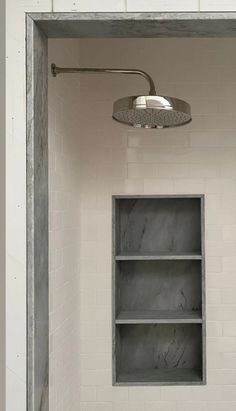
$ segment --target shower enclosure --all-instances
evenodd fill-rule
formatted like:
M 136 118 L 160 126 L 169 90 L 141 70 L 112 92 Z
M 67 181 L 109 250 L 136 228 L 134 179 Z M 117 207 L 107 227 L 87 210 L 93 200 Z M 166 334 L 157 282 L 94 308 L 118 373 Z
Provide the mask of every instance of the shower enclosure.
M 53 411 L 62 405 L 69 410 L 76 406 L 109 410 L 113 407 L 132 409 L 132 391 L 124 387 L 112 387 L 111 292 L 111 263 L 112 195 L 205 195 L 206 203 L 207 274 L 208 278 L 207 292 L 208 338 L 209 349 L 207 371 L 209 387 L 191 387 L 192 402 L 204 401 L 204 395 L 216 396 L 222 383 L 221 374 L 225 375 L 229 384 L 233 384 L 233 375 L 219 357 L 219 347 L 226 357 L 228 346 L 219 345 L 218 337 L 222 326 L 227 337 L 230 333 L 226 323 L 229 319 L 231 311 L 225 307 L 226 293 L 222 292 L 220 301 L 213 290 L 233 286 L 233 280 L 231 275 L 234 252 L 232 227 L 235 223 L 235 127 L 234 102 L 235 85 L 232 68 L 235 62 L 234 39 L 188 38 L 197 36 L 234 37 L 234 19 L 226 14 L 148 15 L 90 15 L 85 13 L 64 15 L 36 14 L 27 17 L 27 117 L 27 152 L 28 294 L 28 405 L 31 410 L 48 410 L 48 365 L 50 370 L 50 406 Z M 105 66 L 139 67 L 150 73 L 161 92 L 179 96 L 191 104 L 193 121 L 185 127 L 171 130 L 136 130 L 112 121 L 110 107 L 113 100 L 129 93 L 134 95 L 140 88 L 140 80 L 133 76 L 117 80 L 106 75 L 104 79 L 84 75 L 82 80 L 77 76 L 52 78 L 47 68 L 53 60 L 60 66 L 86 67 Z M 189 271 L 192 282 L 182 286 L 201 290 L 196 273 L 199 265 L 197 261 Z M 153 402 L 163 403 L 157 391 L 143 391 L 143 395 L 151 394 Z M 195 342 L 200 339 L 200 324 L 191 325 Z M 129 341 L 131 335 L 121 330 L 120 335 L 123 342 Z M 50 314 L 50 360 L 48 364 L 49 310 Z M 145 332 L 135 330 L 135 339 L 142 338 Z M 156 329 L 150 335 L 150 342 L 160 334 Z M 47 37 L 54 37 L 49 42 L 49 57 L 47 54 Z M 49 133 L 47 125 L 48 102 L 49 106 Z M 52 251 L 48 268 L 48 248 Z M 163 335 L 170 335 L 168 324 Z M 190 333 L 186 332 L 186 341 L 191 341 Z M 47 81 L 49 81 L 49 98 L 47 101 Z M 50 310 L 47 302 L 50 290 Z M 48 200 L 50 209 L 48 229 Z M 166 396 L 173 392 L 169 386 Z M 194 302 L 199 309 L 199 298 Z M 194 347 L 199 355 L 199 344 Z M 138 267 L 133 275 L 137 277 Z M 48 196 L 48 176 L 50 190 Z

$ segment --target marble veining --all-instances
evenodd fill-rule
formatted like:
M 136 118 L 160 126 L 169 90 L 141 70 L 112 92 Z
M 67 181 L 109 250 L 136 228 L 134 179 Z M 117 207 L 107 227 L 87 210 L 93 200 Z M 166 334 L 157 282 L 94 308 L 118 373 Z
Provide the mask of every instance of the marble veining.
M 234 37 L 236 34 L 236 13 L 217 13 L 211 12 L 201 13 L 195 12 L 156 13 L 138 13 L 35 13 L 31 15 L 45 34 L 49 37 L 88 37 L 125 37 L 224 37 Z
M 28 387 L 27 394 L 29 411 L 48 411 L 48 360 L 49 350 L 48 346 L 49 334 L 48 301 L 48 158 L 47 135 L 48 131 L 47 118 L 47 38 L 34 23 L 29 16 L 27 22 L 27 271 L 28 293 L 28 336 L 27 371 Z
M 162 198 L 157 201 L 146 199 L 129 199 L 121 201 L 117 203 L 117 212 L 119 215 L 119 237 L 117 243 L 117 252 L 120 254 L 139 254 L 143 255 L 156 254 L 201 254 L 201 235 L 200 212 L 200 199 L 185 199 L 181 198 L 171 199 Z
M 120 263 L 119 274 L 117 280 L 117 307 L 118 311 L 125 310 L 174 310 L 181 311 L 185 310 L 196 311 L 201 310 L 201 263 L 197 261 L 129 261 Z
M 118 372 L 126 372 L 132 370 L 143 370 L 156 369 L 160 370 L 164 369 L 195 369 L 199 370 L 201 367 L 201 327 L 196 324 L 174 325 L 165 324 L 155 325 L 120 325 L 118 330 L 120 341 L 120 354 L 118 358 Z

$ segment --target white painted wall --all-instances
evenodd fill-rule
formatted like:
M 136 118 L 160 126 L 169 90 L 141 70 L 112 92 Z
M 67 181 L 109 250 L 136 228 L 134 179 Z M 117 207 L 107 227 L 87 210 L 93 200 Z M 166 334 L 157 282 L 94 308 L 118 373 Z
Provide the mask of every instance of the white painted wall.
M 1 1 L 0 4 L 0 53 L 1 57 L 0 62 L 0 379 L 1 383 L 0 388 L 0 409 L 5 409 L 5 239 L 6 241 L 5 234 L 5 41 L 6 37 L 5 28 L 5 2 Z
M 6 4 L 7 12 L 6 30 L 7 34 L 6 43 L 6 68 L 7 72 L 6 79 L 7 94 L 6 99 L 6 180 L 6 222 L 7 226 L 6 237 L 6 314 L 7 321 L 6 334 L 6 377 L 7 381 L 6 394 L 6 411 L 26 411 L 26 169 L 26 122 L 25 67 L 25 11 L 51 11 L 51 0 L 36 1 L 32 0 L 17 1 L 13 0 L 7 0 Z
M 79 379 L 72 382 L 71 390 L 77 391 L 79 403 L 71 405 L 71 410 L 94 411 L 234 411 L 236 407 L 236 236 L 236 124 L 234 100 L 236 96 L 236 81 L 234 68 L 236 64 L 235 39 L 85 39 L 67 43 L 64 40 L 57 63 L 65 62 L 67 66 L 72 62 L 63 51 L 74 47 L 74 57 L 79 59 L 81 66 L 112 66 L 139 67 L 152 75 L 160 93 L 184 98 L 192 104 L 193 122 L 182 128 L 166 130 L 136 130 L 120 124 L 111 119 L 113 100 L 123 96 L 146 92 L 148 88 L 146 82 L 140 78 L 111 75 L 74 75 L 53 79 L 53 98 L 51 104 L 59 98 L 56 110 L 54 128 L 63 135 L 64 149 L 69 146 L 73 134 L 73 143 L 79 143 L 79 149 L 74 150 L 69 164 L 76 162 L 77 175 L 73 173 L 80 196 L 69 200 L 79 212 L 79 223 L 74 224 L 79 233 L 79 242 L 76 251 L 80 266 L 75 281 L 78 286 L 78 312 L 71 313 L 74 319 L 79 318 L 77 325 L 79 342 L 74 353 L 76 362 L 79 358 Z M 206 277 L 207 315 L 207 386 L 167 387 L 111 387 L 111 194 L 153 194 L 206 194 Z M 65 313 L 60 310 L 62 298 L 69 303 L 70 293 L 65 296 L 62 288 L 59 295 L 52 276 L 50 295 L 57 302 L 52 311 L 58 310 L 57 322 L 63 321 Z M 51 363 L 52 381 L 54 385 L 52 395 L 61 387 L 60 382 L 67 387 L 67 383 L 55 363 Z M 52 40 L 49 45 L 56 59 L 60 41 Z M 72 87 L 73 81 L 79 81 L 79 105 Z M 57 189 L 58 179 L 52 180 L 50 202 L 54 204 L 53 191 Z M 60 339 L 58 349 L 52 346 L 52 357 L 60 355 Z M 53 235 L 49 238 L 51 250 L 57 243 Z M 67 250 L 63 247 L 54 261 L 60 263 L 60 255 Z M 51 411 L 63 411 L 60 407 L 52 406 Z M 73 343 L 69 334 L 67 338 L 68 345 Z M 63 282 L 69 273 L 66 266 Z M 50 139 L 55 135 L 51 129 Z M 54 156 L 59 156 L 55 147 Z
M 73 0 L 7 0 L 6 4 L 7 10 L 7 38 L 6 42 L 7 54 L 6 60 L 7 70 L 7 107 L 6 129 L 7 191 L 6 195 L 7 213 L 7 223 L 6 258 L 7 262 L 6 275 L 7 323 L 7 411 L 25 411 L 26 385 L 26 274 L 25 209 L 26 188 L 25 183 L 25 71 L 25 12 L 39 11 L 43 12 L 60 11 L 120 11 L 139 11 L 141 6 L 143 11 L 149 11 L 156 7 L 152 0 L 143 2 L 139 0 L 134 1 L 116 0 Z M 196 10 L 231 11 L 236 9 L 236 2 L 232 0 L 200 0 L 200 4 L 195 6 Z M 168 0 L 161 2 L 160 11 L 173 8 L 182 11 L 186 11 L 186 4 L 191 4 L 191 10 L 195 2 L 182 0 Z

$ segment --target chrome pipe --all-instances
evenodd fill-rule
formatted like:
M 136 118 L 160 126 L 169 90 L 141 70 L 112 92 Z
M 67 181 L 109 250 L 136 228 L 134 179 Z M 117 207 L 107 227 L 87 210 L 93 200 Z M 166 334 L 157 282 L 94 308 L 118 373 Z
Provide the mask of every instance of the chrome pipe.
M 154 82 L 150 75 L 144 71 L 137 69 L 133 69 L 111 68 L 70 68 L 60 67 L 56 66 L 53 62 L 53 64 L 51 64 L 51 72 L 54 78 L 55 77 L 61 73 L 106 73 L 127 74 L 134 74 L 139 75 L 146 79 L 146 80 L 149 84 L 150 89 L 149 91 L 149 95 L 156 95 L 156 91 Z

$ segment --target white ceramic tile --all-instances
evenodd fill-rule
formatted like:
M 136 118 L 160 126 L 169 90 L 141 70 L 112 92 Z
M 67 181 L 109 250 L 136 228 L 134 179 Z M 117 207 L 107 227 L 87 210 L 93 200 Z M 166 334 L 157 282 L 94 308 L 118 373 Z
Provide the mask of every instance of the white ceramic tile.
M 139 411 L 176 411 L 176 402 L 174 401 L 170 401 L 154 401 L 146 402 L 145 404 L 145 408 L 141 408 L 141 410 Z M 132 409 L 132 411 L 135 411 L 135 409 Z
M 215 12 L 220 11 L 236 11 L 236 4 L 235 0 L 200 0 L 200 11 L 211 11 Z
M 7 400 L 6 409 L 8 411 L 26 411 L 26 406 L 25 385 L 25 381 L 22 381 L 15 373 L 15 372 L 7 368 L 6 371 L 6 396 Z
M 222 324 L 221 322 L 213 321 L 208 321 L 206 325 L 207 327 L 207 333 L 208 337 L 220 337 L 222 334 Z
M 198 401 L 194 402 L 190 401 L 192 402 L 177 402 L 176 406 L 176 410 L 179 411 L 188 411 L 190 408 L 191 410 L 192 411 L 207 411 L 207 406 L 205 402 L 202 402 Z
M 126 7 L 125 0 L 104 0 L 100 1 L 96 0 L 79 0 L 79 11 L 83 12 L 87 11 L 88 12 L 124 12 Z
M 216 288 L 211 288 L 209 287 L 207 291 L 207 300 L 209 305 L 216 305 L 221 303 L 221 293 L 220 289 Z
M 210 411 L 223 411 L 225 410 L 230 411 L 235 411 L 236 401 L 232 401 L 226 400 L 227 401 L 217 402 L 213 402 L 207 405 L 207 410 Z
M 194 401 L 205 401 L 209 402 L 214 401 L 221 401 L 223 398 L 222 390 L 221 387 L 215 387 L 207 385 L 205 386 L 193 386 L 191 392 L 192 390 L 192 395 L 191 400 Z
M 128 401 L 129 389 L 128 387 L 117 387 L 105 386 L 103 387 L 97 387 L 96 394 L 98 403 L 99 402 L 113 401 L 117 402 Z
M 87 12 L 125 12 L 125 0 L 104 0 L 100 1 L 96 0 L 54 0 L 54 12 L 66 12 L 70 11 Z
M 222 390 L 223 399 L 226 401 L 236 401 L 236 392 L 234 384 L 233 386 L 224 386 Z
M 127 11 L 140 11 L 144 12 L 155 11 L 191 11 L 198 11 L 199 9 L 199 1 L 197 0 L 178 0 L 180 1 L 172 0 L 127 0 Z
M 174 401 L 186 401 L 191 400 L 191 387 L 161 387 L 161 400 L 165 401 L 169 401 L 170 399 Z
M 79 3 L 79 1 L 77 0 L 67 0 L 69 1 L 61 0 L 54 0 L 53 3 L 53 11 L 56 12 L 67 12 L 78 11 Z
M 236 379 L 236 370 L 209 370 L 208 377 L 208 384 L 213 385 L 235 385 Z M 223 408 L 227 405 L 225 403 L 222 409 L 226 409 L 230 411 L 236 409 L 231 407 Z M 211 410 L 216 409 L 214 406 Z M 233 403 L 234 408 L 235 407 L 235 403 Z
M 236 304 L 236 289 L 235 287 L 231 287 L 229 288 L 225 288 L 221 290 L 221 300 L 222 304 Z
M 222 356 L 222 361 L 221 359 L 222 364 L 222 368 L 223 367 L 226 369 L 236 370 L 236 355 L 233 351 L 232 353 L 224 353 Z
M 129 387 L 129 400 L 132 401 L 159 401 L 161 398 L 161 388 L 159 387 Z
M 224 322 L 223 327 L 223 335 L 226 336 L 230 336 L 235 337 L 236 335 L 236 321 L 231 321 L 229 322 Z M 236 298 L 235 301 L 236 303 Z

